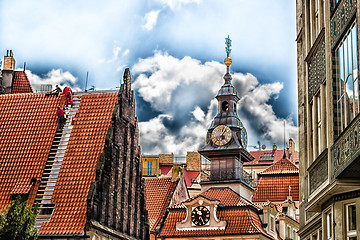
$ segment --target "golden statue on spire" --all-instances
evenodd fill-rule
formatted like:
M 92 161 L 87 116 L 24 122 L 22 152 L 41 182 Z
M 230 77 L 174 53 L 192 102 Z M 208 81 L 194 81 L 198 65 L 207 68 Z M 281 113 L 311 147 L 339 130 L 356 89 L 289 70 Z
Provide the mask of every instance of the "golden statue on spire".
M 226 47 L 225 48 L 227 55 L 227 56 L 224 61 L 224 63 L 227 67 L 227 70 L 232 63 L 232 61 L 230 57 L 229 56 L 231 52 L 231 44 L 232 40 L 230 39 L 229 34 L 227 38 L 225 38 L 226 42 L 225 40 Z

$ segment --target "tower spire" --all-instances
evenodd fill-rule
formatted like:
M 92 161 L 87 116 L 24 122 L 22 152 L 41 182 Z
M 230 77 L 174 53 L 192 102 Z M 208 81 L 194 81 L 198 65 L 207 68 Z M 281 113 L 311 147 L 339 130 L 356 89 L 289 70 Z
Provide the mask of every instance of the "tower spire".
M 232 61 L 230 57 L 231 49 L 231 44 L 232 40 L 230 39 L 229 34 L 227 38 L 225 38 L 225 42 L 226 46 L 225 48 L 227 56 L 224 61 L 224 62 L 227 67 L 226 75 L 227 74 L 229 74 L 229 67 L 232 63 Z

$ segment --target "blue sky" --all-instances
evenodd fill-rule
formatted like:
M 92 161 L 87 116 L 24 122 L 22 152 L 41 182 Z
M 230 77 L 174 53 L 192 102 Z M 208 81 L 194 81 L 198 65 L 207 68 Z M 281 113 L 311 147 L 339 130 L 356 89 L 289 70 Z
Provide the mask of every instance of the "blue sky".
M 168 153 L 183 154 L 187 151 L 193 151 L 204 145 L 206 130 L 216 112 L 216 102 L 214 98 L 223 81 L 222 77 L 225 72 L 223 61 L 225 57 L 225 38 L 228 34 L 232 40 L 232 64 L 233 82 L 242 99 L 239 104 L 239 115 L 248 131 L 249 137 L 249 145 L 256 145 L 258 140 L 269 148 L 274 143 L 283 148 L 283 122 L 286 121 L 286 138 L 291 137 L 297 139 L 296 41 L 295 26 L 295 1 L 281 0 L 276 1 L 258 0 L 247 1 L 243 0 L 146 0 L 118 1 L 48 1 L 2 0 L 0 4 L 0 49 L 3 55 L 7 49 L 13 49 L 17 67 L 21 67 L 25 61 L 29 77 L 33 84 L 45 83 L 70 85 L 77 89 L 84 89 L 86 72 L 90 72 L 88 87 L 93 85 L 97 89 L 115 88 L 119 86 L 125 68 L 130 67 L 137 99 L 137 114 L 139 121 L 142 152 L 151 154 Z

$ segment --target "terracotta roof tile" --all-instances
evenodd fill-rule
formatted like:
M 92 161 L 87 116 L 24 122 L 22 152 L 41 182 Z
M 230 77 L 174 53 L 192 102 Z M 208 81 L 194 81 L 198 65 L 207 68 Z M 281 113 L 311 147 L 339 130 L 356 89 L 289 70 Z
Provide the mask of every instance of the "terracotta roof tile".
M 263 171 L 257 174 L 260 174 L 258 175 L 271 174 L 278 174 L 295 173 L 299 173 L 299 170 L 297 166 L 288 159 L 286 158 L 282 158 L 282 159 L 272 165 Z
M 256 206 L 256 205 L 240 196 L 238 193 L 234 192 L 231 188 L 227 187 L 213 187 L 189 199 L 170 207 L 175 209 L 178 208 L 186 208 L 183 202 L 187 202 L 192 201 L 192 200 L 201 196 L 213 201 L 215 200 L 219 201 L 219 204 L 224 207 L 231 206 L 231 207 L 238 206 L 252 206 L 256 208 L 260 208 Z
M 73 128 L 57 181 L 52 200 L 55 205 L 55 209 L 50 221 L 42 224 L 39 234 L 82 234 L 85 228 L 87 207 L 87 198 L 91 182 L 95 181 L 96 168 L 100 155 L 103 151 L 106 134 L 111 123 L 111 119 L 114 106 L 117 100 L 117 93 L 107 93 L 103 94 L 91 94 L 82 96 L 80 106 L 73 124 Z
M 145 179 L 146 201 L 146 209 L 148 210 L 148 214 L 150 229 L 150 231 L 154 231 L 159 222 L 164 215 L 165 211 L 169 205 L 170 201 L 172 197 L 172 194 L 176 186 L 176 182 L 172 182 L 170 178 L 153 178 L 149 179 Z
M 272 164 L 282 159 L 283 158 L 284 150 L 277 150 L 274 152 L 271 150 L 267 150 L 263 151 L 251 151 L 250 153 L 254 158 L 254 160 L 249 162 L 244 162 L 244 165 L 267 165 Z M 294 162 L 298 162 L 299 158 L 299 154 L 298 152 L 294 152 L 293 156 L 293 160 Z M 289 150 L 286 150 L 287 158 L 289 154 L 288 151 Z
M 266 236 L 270 239 L 274 239 L 266 233 L 262 228 L 260 219 L 258 215 L 253 211 L 249 209 L 230 209 L 218 208 L 217 215 L 218 219 L 227 222 L 227 227 L 223 230 L 188 230 L 176 231 L 176 222 L 180 222 L 186 218 L 186 209 L 171 209 L 164 223 L 163 229 L 159 237 L 170 237 L 193 236 L 211 236 L 232 235 L 236 234 L 240 235 L 255 234 L 261 234 Z
M 258 184 L 254 192 L 252 200 L 254 202 L 265 202 L 269 201 L 276 202 L 281 202 L 287 199 L 287 197 L 289 194 L 289 186 L 291 187 L 290 194 L 292 197 L 293 201 L 299 201 L 299 174 L 273 174 L 271 175 L 266 175 L 260 176 L 259 181 L 258 179 Z
M 32 93 L 33 91 L 31 85 L 25 72 L 21 71 L 14 71 L 14 76 L 12 88 L 12 92 L 13 94 L 20 93 Z
M 200 194 L 213 199 L 219 200 L 221 205 L 224 206 L 243 206 L 254 205 L 243 198 L 238 194 L 231 189 L 227 187 L 221 187 L 219 188 L 211 188 L 204 192 Z
M 31 178 L 40 179 L 51 147 L 57 125 L 56 107 L 64 103 L 64 97 L 51 97 L 45 98 L 43 94 L 7 94 L 5 95 L 0 95 L 0 165 L 0 210 L 10 204 L 11 194 L 21 194 L 30 192 L 29 203 L 33 203 L 36 191 L 38 186 L 31 183 Z

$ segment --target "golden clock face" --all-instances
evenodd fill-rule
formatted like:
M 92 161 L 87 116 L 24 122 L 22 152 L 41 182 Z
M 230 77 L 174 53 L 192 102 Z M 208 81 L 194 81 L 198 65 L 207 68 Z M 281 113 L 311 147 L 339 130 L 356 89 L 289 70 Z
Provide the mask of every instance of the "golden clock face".
M 191 218 L 193 223 L 198 226 L 202 226 L 208 223 L 210 218 L 210 212 L 208 208 L 204 206 L 199 206 L 195 208 L 194 208 L 191 213 Z
M 230 142 L 230 141 L 232 137 L 232 133 L 231 129 L 227 126 L 223 125 L 219 125 L 213 130 L 211 135 L 211 139 L 215 145 L 222 146 Z

